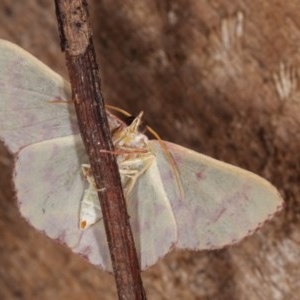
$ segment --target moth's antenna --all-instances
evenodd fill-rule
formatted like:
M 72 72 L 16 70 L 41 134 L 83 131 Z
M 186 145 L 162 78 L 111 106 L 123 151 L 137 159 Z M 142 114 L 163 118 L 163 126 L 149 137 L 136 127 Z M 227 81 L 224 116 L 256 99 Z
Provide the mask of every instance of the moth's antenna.
M 115 106 L 109 105 L 105 105 L 106 108 L 111 110 L 116 111 L 128 117 L 132 116 L 131 114 L 124 110 Z

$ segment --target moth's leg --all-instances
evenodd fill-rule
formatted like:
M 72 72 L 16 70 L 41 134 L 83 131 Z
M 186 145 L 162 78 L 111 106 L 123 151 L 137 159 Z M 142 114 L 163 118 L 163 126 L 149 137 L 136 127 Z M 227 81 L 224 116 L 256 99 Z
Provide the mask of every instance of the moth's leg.
M 125 188 L 125 185 L 124 188 L 124 195 L 126 200 L 127 198 L 136 182 L 136 181 L 150 166 L 154 158 L 152 155 L 147 157 L 142 158 L 145 162 L 142 168 L 139 171 L 138 169 L 132 170 L 125 168 L 121 169 L 120 167 L 120 174 L 125 176 L 129 178 L 129 181 Z M 141 158 L 137 158 L 133 160 L 135 161 L 138 162 L 142 159 Z M 124 164 L 126 166 L 127 164 L 128 163 Z
M 117 156 L 118 155 L 124 155 L 131 154 L 129 155 L 136 154 L 147 154 L 149 151 L 146 149 L 140 149 L 129 147 L 122 147 L 121 149 L 113 150 L 114 151 L 108 150 L 100 150 L 101 153 L 107 153 L 112 154 Z
M 89 184 L 91 186 L 96 190 L 97 190 L 95 182 L 91 169 L 90 164 L 82 164 L 81 167 L 84 178 L 85 177 Z
M 125 197 L 126 199 L 133 187 L 136 182 L 137 178 L 143 174 L 149 167 L 155 157 L 151 154 L 148 155 L 144 155 L 141 157 L 132 158 L 119 163 L 119 171 L 121 175 L 121 177 L 124 176 L 124 177 L 129 179 L 128 183 L 124 186 L 123 186 Z M 93 175 L 92 176 L 91 168 L 89 164 L 82 164 L 82 171 L 84 176 L 87 180 L 90 186 L 92 186 L 97 191 L 96 187 Z M 139 162 L 144 162 L 142 166 L 142 168 L 131 169 L 129 168 L 133 165 L 141 163 Z
M 82 172 L 85 177 L 89 174 L 90 170 L 91 169 L 90 164 L 81 164 L 81 168 Z

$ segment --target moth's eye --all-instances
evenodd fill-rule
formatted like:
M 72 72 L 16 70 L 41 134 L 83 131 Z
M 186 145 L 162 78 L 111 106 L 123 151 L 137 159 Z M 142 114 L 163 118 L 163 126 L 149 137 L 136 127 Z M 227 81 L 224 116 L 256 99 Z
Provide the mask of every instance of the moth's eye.
M 145 133 L 147 130 L 147 123 L 144 121 L 142 119 L 139 125 L 139 128 L 138 129 L 140 133 Z M 136 118 L 135 116 L 131 116 L 127 117 L 124 121 L 127 126 L 130 126 L 132 123 Z
M 126 119 L 124 121 L 127 126 L 131 125 L 133 121 L 134 121 L 136 117 L 134 116 L 130 116 L 126 117 Z

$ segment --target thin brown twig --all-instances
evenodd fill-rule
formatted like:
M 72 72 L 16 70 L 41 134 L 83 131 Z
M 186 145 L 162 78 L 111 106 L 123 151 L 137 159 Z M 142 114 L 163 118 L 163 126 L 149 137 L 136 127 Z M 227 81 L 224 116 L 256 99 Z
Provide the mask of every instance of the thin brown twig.
M 146 299 L 141 279 L 138 261 L 130 227 L 117 164 L 112 143 L 102 95 L 101 96 L 99 71 L 96 61 L 89 21 L 87 2 L 83 0 L 55 0 L 56 10 L 62 49 L 65 53 L 72 89 L 72 96 L 75 106 L 80 130 L 90 161 L 91 167 L 97 187 L 109 246 L 119 299 Z

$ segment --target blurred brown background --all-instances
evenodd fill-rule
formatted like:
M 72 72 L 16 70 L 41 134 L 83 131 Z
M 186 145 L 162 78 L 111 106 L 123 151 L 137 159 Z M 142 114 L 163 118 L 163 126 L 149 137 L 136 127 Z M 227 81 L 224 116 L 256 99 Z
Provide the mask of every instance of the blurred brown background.
M 89 1 L 95 45 L 101 70 L 103 92 L 107 103 L 119 106 L 134 114 L 144 109 L 147 121 L 163 138 L 248 169 L 262 175 L 276 185 L 286 200 L 286 209 L 256 234 L 233 247 L 214 252 L 173 252 L 151 269 L 142 273 L 148 299 L 229 299 L 234 300 L 299 299 L 300 289 L 300 208 L 299 204 L 300 180 L 300 139 L 299 129 L 300 97 L 299 93 L 300 3 L 296 0 L 232 0 L 200 1 L 164 0 L 149 1 L 121 0 Z M 92 266 L 29 227 L 18 213 L 10 180 L 12 173 L 12 160 L 1 143 L 0 148 L 0 299 L 116 299 L 116 293 L 112 276 Z M 2 0 L 0 4 L 0 37 L 16 43 L 26 49 L 59 73 L 67 77 L 64 57 L 60 50 L 53 0 L 17 1 Z

